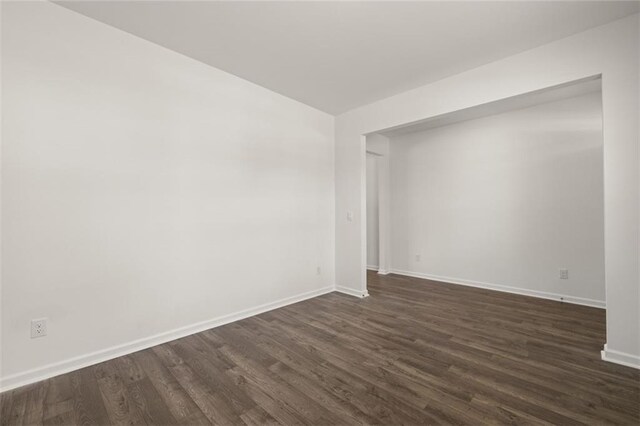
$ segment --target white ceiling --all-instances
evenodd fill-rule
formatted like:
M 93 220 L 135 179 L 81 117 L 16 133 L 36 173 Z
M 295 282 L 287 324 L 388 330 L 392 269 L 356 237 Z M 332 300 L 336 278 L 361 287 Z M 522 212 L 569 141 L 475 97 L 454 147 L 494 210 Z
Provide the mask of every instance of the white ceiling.
M 431 82 L 638 12 L 640 2 L 597 1 L 571 2 L 560 1 L 462 2 L 264 2 L 176 1 L 63 1 L 58 4 L 228 72 L 329 113 L 336 114 Z

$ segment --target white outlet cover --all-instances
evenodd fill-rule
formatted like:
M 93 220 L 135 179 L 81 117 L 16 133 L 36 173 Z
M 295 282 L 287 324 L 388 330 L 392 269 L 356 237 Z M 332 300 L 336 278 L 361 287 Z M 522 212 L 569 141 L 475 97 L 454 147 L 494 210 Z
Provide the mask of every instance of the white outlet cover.
M 31 338 L 43 337 L 47 335 L 47 318 L 40 318 L 31 320 Z

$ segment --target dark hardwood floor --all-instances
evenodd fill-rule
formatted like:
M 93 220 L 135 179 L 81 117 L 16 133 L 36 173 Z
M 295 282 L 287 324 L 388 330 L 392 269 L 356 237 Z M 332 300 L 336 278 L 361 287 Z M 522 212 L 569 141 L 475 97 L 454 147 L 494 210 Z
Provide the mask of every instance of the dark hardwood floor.
M 599 352 L 605 340 L 605 314 L 604 310 L 392 275 L 384 277 L 369 273 L 370 297 L 362 300 L 336 293 L 329 294 L 8 392 L 1 395 L 1 425 L 36 424 L 279 424 L 471 424 L 501 423 L 522 424 L 640 424 L 640 371 L 601 361 Z

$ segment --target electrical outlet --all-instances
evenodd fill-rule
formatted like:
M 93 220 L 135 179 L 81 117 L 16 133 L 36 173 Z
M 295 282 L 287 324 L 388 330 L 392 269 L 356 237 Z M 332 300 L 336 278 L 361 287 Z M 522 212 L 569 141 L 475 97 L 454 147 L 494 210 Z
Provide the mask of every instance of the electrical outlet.
M 317 275 L 321 275 L 321 268 L 319 265 L 317 268 Z
M 569 279 L 569 274 L 568 269 L 560 269 L 559 272 L 559 278 L 562 279 L 566 280 Z
M 420 254 L 416 254 L 415 256 L 415 260 L 416 262 L 420 262 L 421 258 L 421 255 Z
M 31 338 L 43 337 L 47 335 L 47 318 L 41 318 L 39 319 L 35 319 L 31 320 Z
M 347 211 L 347 221 L 349 222 L 353 222 L 353 212 L 351 211 Z

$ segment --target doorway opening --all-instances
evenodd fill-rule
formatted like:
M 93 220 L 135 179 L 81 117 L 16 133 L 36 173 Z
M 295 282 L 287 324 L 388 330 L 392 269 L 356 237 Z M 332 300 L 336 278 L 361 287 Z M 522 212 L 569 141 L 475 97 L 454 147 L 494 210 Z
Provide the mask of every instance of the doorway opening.
M 367 149 L 366 158 L 366 189 L 367 203 L 366 207 L 367 211 L 367 270 L 378 272 L 380 264 L 379 259 L 379 208 L 378 185 L 378 179 L 379 169 L 378 162 L 381 155 Z
M 390 273 L 520 294 L 584 305 L 605 308 L 604 241 L 604 182 L 601 79 L 597 77 L 518 96 L 366 135 L 366 239 L 367 267 L 381 274 Z

